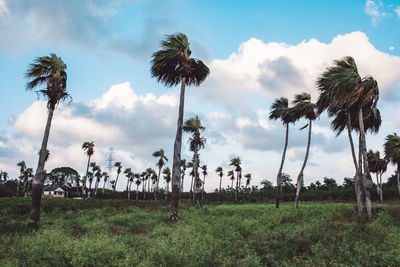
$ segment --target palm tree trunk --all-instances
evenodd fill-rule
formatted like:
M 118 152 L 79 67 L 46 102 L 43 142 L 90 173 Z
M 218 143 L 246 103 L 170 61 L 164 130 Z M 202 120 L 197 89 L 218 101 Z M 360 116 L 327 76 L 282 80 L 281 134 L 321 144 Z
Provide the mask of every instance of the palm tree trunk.
M 396 174 L 397 178 L 397 184 L 399 193 L 400 195 L 400 166 L 398 166 L 397 175 Z
M 222 193 L 221 189 L 222 183 L 222 176 L 220 176 L 219 192 L 220 203 L 222 200 Z
M 98 189 L 99 180 L 97 178 L 95 185 L 94 200 L 96 198 Z
M 239 173 L 237 170 L 236 175 L 237 173 L 236 182 L 236 186 L 235 195 L 235 199 L 234 203 L 238 203 L 238 194 L 239 178 Z
M 171 210 L 170 221 L 177 221 L 178 219 L 179 192 L 180 177 L 181 155 L 182 133 L 183 124 L 184 106 L 185 87 L 186 79 L 185 77 L 181 77 L 181 87 L 179 109 L 179 114 L 177 124 L 177 131 L 175 140 L 174 145 L 173 166 L 172 171 L 172 193 L 171 206 Z
M 157 180 L 156 186 L 154 190 L 154 196 L 156 201 L 157 201 L 157 197 L 159 185 L 159 181 L 161 176 L 160 177 L 161 173 L 161 168 L 160 166 Z
M 104 181 L 102 191 L 103 199 L 104 197 L 105 187 L 106 181 L 105 179 Z
M 30 216 L 29 227 L 37 229 L 39 227 L 40 215 L 40 207 L 43 188 L 44 178 L 44 174 L 43 172 L 46 160 L 47 149 L 47 145 L 49 137 L 51 124 L 52 119 L 54 111 L 54 107 L 52 106 L 48 108 L 48 117 L 41 147 L 39 159 L 38 164 L 35 175 L 32 182 L 32 207 Z
M 27 191 L 28 177 L 25 175 L 23 187 L 23 196 L 26 197 L 27 197 Z
M 181 183 L 180 189 L 181 201 L 185 200 L 184 199 L 184 175 L 185 177 L 184 173 L 182 174 Z
M 149 200 L 151 197 L 150 193 L 151 191 L 151 177 L 148 178 L 147 186 L 148 184 L 148 189 L 147 187 L 148 191 L 147 190 L 148 193 Z
M 128 197 L 128 201 L 130 198 L 131 188 L 132 182 L 129 182 L 129 186 Z
M 120 173 L 117 173 L 117 175 L 113 190 L 113 198 L 115 198 L 115 193 L 118 180 L 119 176 Z
M 380 195 L 381 195 L 380 191 L 379 180 L 379 173 L 378 172 L 374 173 L 376 174 L 377 188 L 378 199 L 380 200 Z
M 198 205 L 201 210 L 202 206 L 200 202 L 200 194 L 199 196 L 201 189 L 199 185 L 198 187 L 199 182 L 201 182 L 198 171 L 199 163 L 199 159 L 198 150 L 197 146 L 195 146 L 194 153 L 194 173 L 195 177 L 194 182 L 194 198 Z
M 367 211 L 368 217 L 372 217 L 372 206 L 371 189 L 373 185 L 372 177 L 371 176 L 369 170 L 367 155 L 366 144 L 364 126 L 364 121 L 362 109 L 360 107 L 359 112 L 360 135 L 361 144 L 360 148 L 362 152 L 363 160 L 364 176 L 363 183 L 365 195 L 365 200 Z
M 128 176 L 127 179 L 127 181 L 126 190 L 127 195 L 128 193 L 129 179 L 129 178 Z
M 313 121 L 309 120 L 309 124 L 308 139 L 307 145 L 306 152 L 303 164 L 297 179 L 297 185 L 295 201 L 295 207 L 298 208 L 298 201 L 301 189 L 303 182 L 303 172 L 305 168 L 308 158 L 310 145 L 311 139 L 312 126 L 312 122 Z
M 189 195 L 189 199 L 190 203 L 194 198 L 193 197 L 193 186 L 194 176 L 192 175 L 191 183 Z
M 206 176 L 205 174 L 203 179 L 202 194 L 202 200 L 204 200 L 204 194 L 205 182 Z
M 166 186 L 165 199 L 166 201 L 168 199 L 169 187 L 169 182 L 166 182 Z
M 354 145 L 351 133 L 352 126 L 351 125 L 351 115 L 348 109 L 347 112 L 347 127 L 349 140 L 352 154 L 353 161 L 356 171 L 356 173 L 354 179 L 354 185 L 358 211 L 359 215 L 360 215 L 364 212 L 365 208 L 365 200 L 363 191 L 362 186 L 361 178 L 362 178 L 360 170 L 358 165 L 357 162 Z
M 91 186 L 92 186 L 93 179 L 92 178 L 89 182 L 89 189 L 87 193 L 90 193 L 90 197 L 93 197 L 92 193 L 91 189 L 92 190 Z
M 277 175 L 277 179 L 276 196 L 276 208 L 279 208 L 280 195 L 281 187 L 282 172 L 285 158 L 286 151 L 288 143 L 289 125 L 287 122 L 286 127 L 286 132 L 285 143 L 281 161 L 281 164 Z
M 380 172 L 380 179 L 379 183 L 380 191 L 380 203 L 384 202 L 383 201 L 383 195 L 382 180 L 382 172 Z
M 86 173 L 83 187 L 82 188 L 82 195 L 84 200 L 86 199 L 88 195 L 88 191 L 86 187 L 86 185 L 88 174 L 90 162 L 91 155 L 89 155 L 88 158 Z
M 137 184 L 136 196 L 136 200 L 138 200 L 138 199 L 139 190 L 138 192 L 139 184 Z
M 16 193 L 16 197 L 18 198 L 19 197 L 19 193 L 21 184 L 21 177 L 19 177 L 17 188 Z

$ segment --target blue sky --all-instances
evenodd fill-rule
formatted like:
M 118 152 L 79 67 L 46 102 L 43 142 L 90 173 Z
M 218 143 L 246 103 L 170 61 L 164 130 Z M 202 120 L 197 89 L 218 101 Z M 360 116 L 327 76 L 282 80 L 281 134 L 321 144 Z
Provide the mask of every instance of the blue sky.
M 151 152 L 163 146 L 171 157 L 174 132 L 177 88 L 165 88 L 150 77 L 150 59 L 165 34 L 182 32 L 188 35 L 194 56 L 204 60 L 211 69 L 211 76 L 204 86 L 188 89 L 186 115 L 200 114 L 207 126 L 208 147 L 203 153 L 204 163 L 213 167 L 226 164 L 233 154 L 242 156 L 257 185 L 262 179 L 274 180 L 282 147 L 280 125 L 266 120 L 266 115 L 273 99 L 281 95 L 290 96 L 305 90 L 311 92 L 316 100 L 314 81 L 319 71 L 337 57 L 344 56 L 353 51 L 360 60 L 360 69 L 375 77 L 382 86 L 381 110 L 386 122 L 379 135 L 371 137 L 371 148 L 380 150 L 385 135 L 398 129 L 398 91 L 400 84 L 397 71 L 400 53 L 400 1 L 192 1 L 133 1 L 124 0 L 106 1 L 0 0 L 0 101 L 2 109 L 0 116 L 0 167 L 16 175 L 17 170 L 15 163 L 23 158 L 32 166 L 36 166 L 36 155 L 42 134 L 36 125 L 41 121 L 40 105 L 34 92 L 25 92 L 24 72 L 33 59 L 53 52 L 62 57 L 68 67 L 68 89 L 74 100 L 70 106 L 60 107 L 65 111 L 51 136 L 50 145 L 52 156 L 48 164 L 49 169 L 61 164 L 69 164 L 81 172 L 85 167 L 78 164 L 84 157 L 79 149 L 85 138 L 98 141 L 98 162 L 104 162 L 104 151 L 109 147 L 116 147 L 116 157 L 137 170 L 152 164 Z M 329 132 L 329 121 L 322 119 L 316 125 L 316 143 L 312 152 L 320 157 L 312 158 L 306 183 L 329 175 L 341 181 L 344 176 L 353 176 L 352 169 L 339 161 L 349 155 L 345 138 L 334 139 Z M 303 156 L 305 142 L 297 141 L 297 128 L 287 163 L 287 172 L 294 177 Z M 97 137 L 98 129 L 91 132 L 83 127 L 66 132 L 61 126 L 80 125 L 74 121 L 84 118 L 104 132 L 111 128 L 122 135 L 116 139 L 104 133 Z M 324 166 L 323 157 L 330 161 L 337 161 L 340 166 Z M 163 118 L 158 112 L 167 117 L 161 125 L 153 120 Z M 23 142 L 25 149 L 13 147 L 19 142 Z M 93 105 L 102 101 L 103 111 Z M 124 113 L 124 109 L 131 111 L 131 118 Z M 119 93 L 127 98 L 115 99 Z M 69 141 L 65 146 L 61 143 L 64 138 Z M 120 85 L 114 92 L 109 88 Z M 264 138 L 272 141 L 255 142 Z M 126 121 L 116 119 L 126 116 Z M 27 116 L 28 111 L 36 116 Z M 129 102 L 128 97 L 136 99 Z M 191 157 L 187 150 L 185 156 Z

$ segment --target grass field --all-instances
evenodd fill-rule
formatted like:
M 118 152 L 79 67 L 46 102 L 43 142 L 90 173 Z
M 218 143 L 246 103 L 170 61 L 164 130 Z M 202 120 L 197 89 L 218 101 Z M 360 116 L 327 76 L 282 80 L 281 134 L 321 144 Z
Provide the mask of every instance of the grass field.
M 42 205 L 41 227 L 39 231 L 29 231 L 26 226 L 30 207 L 30 201 L 21 199 L 0 199 L 0 266 L 192 266 L 359 266 L 400 266 L 400 204 L 394 202 L 390 204 L 374 205 L 374 218 L 370 221 L 358 217 L 355 212 L 355 205 L 351 203 L 328 203 L 318 202 L 301 203 L 300 208 L 295 210 L 292 203 L 283 203 L 280 209 L 276 210 L 273 204 L 245 204 L 239 205 L 206 203 L 202 211 L 187 203 L 180 206 L 180 221 L 175 224 L 169 223 L 169 203 L 161 201 L 157 202 L 95 201 L 85 201 L 66 199 L 44 199 Z

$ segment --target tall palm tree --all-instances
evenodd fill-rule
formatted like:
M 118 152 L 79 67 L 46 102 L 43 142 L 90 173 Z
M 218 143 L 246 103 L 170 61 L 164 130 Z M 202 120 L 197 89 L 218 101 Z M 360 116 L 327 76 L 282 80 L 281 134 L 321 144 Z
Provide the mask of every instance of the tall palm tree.
M 23 192 L 24 197 L 28 197 L 29 177 L 30 179 L 33 175 L 33 169 L 31 168 L 26 168 L 23 175 L 24 175 L 24 179 Z
M 223 168 L 221 167 L 217 167 L 217 169 L 215 170 L 217 174 L 218 174 L 220 178 L 219 189 L 220 201 L 222 200 L 221 191 L 222 193 L 221 189 L 222 183 L 222 178 L 224 174 L 223 173 Z
M 179 109 L 179 113 L 177 125 L 177 131 L 174 146 L 173 164 L 172 173 L 172 190 L 171 213 L 171 221 L 178 221 L 178 215 L 179 193 L 181 156 L 182 134 L 184 106 L 185 86 L 195 85 L 198 86 L 206 79 L 209 74 L 209 69 L 202 61 L 190 57 L 191 53 L 187 36 L 181 33 L 178 33 L 173 35 L 167 35 L 165 40 L 161 41 L 161 48 L 162 49 L 152 54 L 152 66 L 151 70 L 152 76 L 156 78 L 158 82 L 162 82 L 167 86 L 175 86 L 181 83 L 181 87 Z
M 117 176 L 115 182 L 113 186 L 113 197 L 115 197 L 115 193 L 118 180 L 119 176 L 122 171 L 122 166 L 121 162 L 117 162 L 113 165 L 117 168 Z
M 94 153 L 94 142 L 92 141 L 90 142 L 84 142 L 82 146 L 82 148 L 85 152 L 88 157 L 87 167 L 86 169 L 86 173 L 83 186 L 82 189 L 82 194 L 84 199 L 86 198 L 88 193 L 87 190 L 86 185 L 89 169 L 90 163 L 90 159 L 91 157 Z
M 275 99 L 271 107 L 271 111 L 268 117 L 273 120 L 281 120 L 286 128 L 285 143 L 280 166 L 277 176 L 276 199 L 276 208 L 280 208 L 279 207 L 280 194 L 281 190 L 282 172 L 285 159 L 286 152 L 288 143 L 289 128 L 289 124 L 294 122 L 293 113 L 292 115 L 292 110 L 289 106 L 289 100 L 285 97 L 280 97 L 282 98 Z
M 162 173 L 164 174 L 164 178 L 166 183 L 165 198 L 167 201 L 169 190 L 169 184 L 171 180 L 171 171 L 169 167 L 167 167 L 163 169 Z
M 157 185 L 154 191 L 154 195 L 156 201 L 157 199 L 157 192 L 159 187 L 159 183 L 161 175 L 161 170 L 164 166 L 165 162 L 163 161 L 168 161 L 168 159 L 165 155 L 165 153 L 163 149 L 159 149 L 161 150 L 155 151 L 152 156 L 158 158 L 158 161 L 156 165 L 159 169 L 158 177 L 157 181 Z
M 45 178 L 43 174 L 46 158 L 46 154 L 52 118 L 56 105 L 60 102 L 70 97 L 66 89 L 67 76 L 66 71 L 67 67 L 60 57 L 57 57 L 56 54 L 50 54 L 50 56 L 37 57 L 32 64 L 30 64 L 24 76 L 29 80 L 26 85 L 26 90 L 34 90 L 35 88 L 39 88 L 36 92 L 40 95 L 44 96 L 47 100 L 48 116 L 41 147 L 41 152 L 39 157 L 38 164 L 32 186 L 32 207 L 29 226 L 33 228 L 39 228 L 40 212 L 40 205 L 44 180 Z
M 230 166 L 234 166 L 235 167 L 236 175 L 237 173 L 236 182 L 235 199 L 235 203 L 238 203 L 239 187 L 239 180 L 241 176 L 241 173 L 242 169 L 240 165 L 241 165 L 241 161 L 240 157 L 233 157 L 235 158 L 231 159 Z
M 16 196 L 19 197 L 19 192 L 21 185 L 21 181 L 24 177 L 25 169 L 26 169 L 26 165 L 25 161 L 22 161 L 17 163 L 17 166 L 20 167 L 20 174 L 19 178 L 16 192 Z
M 370 218 L 372 213 L 371 189 L 373 185 L 369 170 L 365 137 L 366 127 L 365 122 L 378 126 L 371 129 L 377 133 L 380 125 L 380 118 L 371 115 L 379 115 L 376 108 L 377 102 L 379 98 L 379 91 L 377 83 L 371 76 L 362 77 L 360 76 L 355 62 L 353 58 L 348 56 L 340 60 L 336 60 L 333 65 L 326 70 L 317 80 L 317 84 L 320 94 L 317 104 L 319 114 L 326 110 L 329 117 L 336 117 L 341 113 L 345 113 L 347 117 L 347 128 L 352 150 L 353 161 L 356 169 L 355 182 L 355 189 L 359 214 L 363 214 L 365 207 Z M 351 131 L 355 129 L 359 131 L 359 159 L 357 163 L 351 136 Z M 357 115 L 358 119 L 358 124 L 356 129 L 350 124 Z
M 180 189 L 181 199 L 183 202 L 184 198 L 184 182 L 185 172 L 187 167 L 186 160 L 184 159 L 182 160 L 181 161 L 181 184 Z
M 292 103 L 293 104 L 292 111 L 294 120 L 299 120 L 300 118 L 304 118 L 308 120 L 308 124 L 301 128 L 302 129 L 308 128 L 308 138 L 306 151 L 304 161 L 297 178 L 297 185 L 295 201 L 295 207 L 298 208 L 298 201 L 302 185 L 303 185 L 303 174 L 308 158 L 311 140 L 312 125 L 312 121 L 317 118 L 315 108 L 316 110 L 316 105 L 311 102 L 311 95 L 307 93 L 303 92 L 303 93 L 295 95 L 295 97 Z
M 203 181 L 202 196 L 202 200 L 204 200 L 204 191 L 205 191 L 204 189 L 206 176 L 208 175 L 207 169 L 207 165 L 203 165 L 201 166 L 203 177 Z
M 194 166 L 193 166 L 195 181 L 194 186 L 198 186 L 200 183 L 196 182 L 196 180 L 198 176 L 198 168 L 200 164 L 198 151 L 203 148 L 204 148 L 206 140 L 204 137 L 201 137 L 201 132 L 205 130 L 205 127 L 202 125 L 200 120 L 198 116 L 197 115 L 194 117 L 186 120 L 183 126 L 183 131 L 192 134 L 192 137 L 189 138 L 190 146 L 190 150 L 194 152 Z M 196 193 L 194 197 L 197 197 Z
M 191 168 L 191 170 L 190 174 L 192 178 L 191 180 L 191 184 L 189 194 L 189 201 L 193 200 L 193 184 L 195 172 L 195 165 L 193 161 L 194 160 L 190 161 L 187 165 L 188 168 Z
M 94 199 L 95 198 L 96 198 L 98 190 L 98 187 L 102 177 L 104 176 L 104 171 L 103 173 L 100 167 L 101 166 L 97 166 L 97 170 L 95 174 L 94 174 L 96 178 L 95 185 Z
M 386 159 L 390 162 L 397 167 L 396 173 L 397 183 L 399 193 L 400 195 L 400 136 L 399 136 L 395 133 L 388 135 L 385 140 L 386 140 L 384 144 L 384 149 L 385 159 Z

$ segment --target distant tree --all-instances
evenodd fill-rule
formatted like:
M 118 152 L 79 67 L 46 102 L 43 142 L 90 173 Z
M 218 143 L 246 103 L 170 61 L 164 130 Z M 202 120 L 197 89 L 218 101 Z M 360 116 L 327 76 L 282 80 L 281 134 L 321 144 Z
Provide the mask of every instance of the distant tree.
M 115 199 L 115 193 L 118 180 L 119 176 L 122 171 L 122 166 L 121 162 L 117 162 L 113 165 L 117 168 L 117 176 L 114 184 L 113 185 L 113 196 Z
M 165 161 L 168 161 L 168 159 L 165 155 L 165 153 L 163 149 L 159 149 L 161 150 L 156 151 L 153 153 L 153 157 L 158 158 L 158 161 L 156 165 L 159 169 L 157 183 L 157 185 L 154 191 L 154 196 L 156 201 L 157 200 L 157 196 L 159 185 L 159 181 L 161 177 L 161 170 L 164 166 L 165 165 Z
M 26 169 L 26 165 L 25 161 L 22 161 L 17 163 L 17 166 L 20 167 L 20 173 L 17 187 L 16 196 L 19 197 L 19 192 L 21 185 L 21 181 L 22 181 L 24 177 L 24 173 Z
M 205 185 L 205 181 L 206 177 L 208 174 L 207 169 L 207 165 L 202 165 L 201 167 L 203 176 L 202 195 L 202 200 L 204 199 L 204 195 L 205 189 L 204 190 Z
M 59 167 L 52 170 L 49 175 L 49 179 L 53 186 L 62 187 L 66 187 L 70 188 L 74 186 L 76 186 L 79 190 L 79 184 L 80 176 L 78 172 L 72 168 L 70 167 Z
M 286 128 L 285 143 L 282 156 L 280 167 L 277 176 L 276 200 L 276 208 L 279 208 L 279 202 L 281 189 L 282 177 L 282 173 L 288 142 L 289 128 L 289 124 L 294 122 L 294 118 L 293 115 L 292 110 L 289 106 L 289 100 L 285 97 L 280 97 L 282 98 L 275 99 L 271 107 L 271 111 L 269 115 L 269 119 L 276 120 L 280 119 Z
M 132 168 L 126 168 L 124 171 L 124 173 L 127 179 L 126 191 L 127 193 L 127 199 L 131 198 L 130 197 L 130 192 L 128 191 L 129 187 L 130 180 L 131 176 L 133 173 L 131 169 Z
M 343 184 L 343 188 L 349 189 L 354 188 L 354 179 L 346 177 L 345 176 Z
M 184 190 L 184 182 L 185 172 L 187 167 L 186 160 L 184 159 L 182 160 L 181 161 L 181 182 L 180 189 L 181 199 L 183 202 L 184 198 L 183 196 Z
M 237 174 L 236 178 L 236 182 L 235 199 L 234 203 L 238 203 L 239 191 L 239 182 L 241 174 L 242 169 L 240 165 L 241 165 L 241 161 L 240 157 L 233 157 L 235 158 L 231 159 L 230 166 L 234 166 L 235 168 L 236 174 Z
M 260 188 L 265 191 L 265 190 L 269 190 L 273 188 L 272 182 L 271 182 L 268 180 L 262 180 L 261 183 L 262 187 Z
M 89 169 L 90 163 L 90 159 L 91 157 L 94 153 L 94 142 L 92 141 L 90 142 L 84 142 L 82 146 L 82 148 L 85 152 L 88 157 L 88 160 L 86 170 L 85 178 L 83 182 L 82 193 L 82 195 L 84 199 L 87 197 L 88 193 L 88 191 L 86 187 L 86 184 L 88 176 Z
M 336 180 L 332 178 L 330 178 L 324 177 L 323 184 L 323 186 L 324 190 L 328 190 L 337 189 L 338 186 Z
M 293 183 L 291 182 L 293 181 L 290 176 L 289 174 L 283 173 L 282 176 L 282 191 L 285 192 L 293 192 L 295 189 L 295 187 Z
M 174 145 L 174 149 L 172 173 L 172 191 L 171 212 L 170 221 L 178 221 L 179 188 L 180 182 L 181 148 L 184 106 L 185 86 L 195 85 L 198 86 L 206 79 L 209 74 L 209 68 L 201 61 L 190 57 L 191 53 L 187 36 L 181 33 L 166 36 L 166 39 L 162 41 L 160 50 L 152 54 L 152 66 L 151 70 L 152 76 L 163 83 L 167 86 L 175 86 L 181 83 L 181 89 L 179 107 L 179 114 L 177 126 L 177 131 Z
M 165 198 L 167 201 L 168 197 L 169 189 L 169 184 L 171 180 L 171 171 L 169 167 L 167 167 L 163 169 L 162 173 L 164 174 L 164 178 L 166 183 Z
M 215 170 L 219 177 L 220 177 L 219 190 L 219 197 L 221 202 L 222 198 L 222 194 L 221 196 L 222 191 L 221 190 L 222 182 L 222 178 L 224 174 L 223 173 L 223 168 L 221 167 L 217 167 L 217 169 Z
M 400 195 L 400 137 L 395 133 L 388 135 L 385 140 L 384 147 L 385 159 L 390 162 L 397 167 L 396 174 L 397 181 L 397 185 L 399 193 Z
M 229 176 L 227 177 L 230 177 L 231 183 L 231 187 L 232 191 L 234 189 L 233 184 L 235 179 L 234 172 L 233 170 L 229 170 L 227 175 Z
M 104 183 L 103 184 L 102 193 L 104 199 L 105 188 L 105 185 L 109 178 L 109 176 L 107 172 L 103 172 L 102 175 Z
M 250 184 L 250 182 L 252 178 L 250 173 L 247 174 L 243 176 L 246 178 L 246 183 L 245 187 L 247 190 L 247 188 Z
M 136 173 L 135 176 L 136 180 L 135 183 L 137 187 L 136 192 L 136 200 L 140 199 L 139 198 L 139 187 L 141 183 L 142 182 L 140 178 L 142 176 L 138 173 Z

